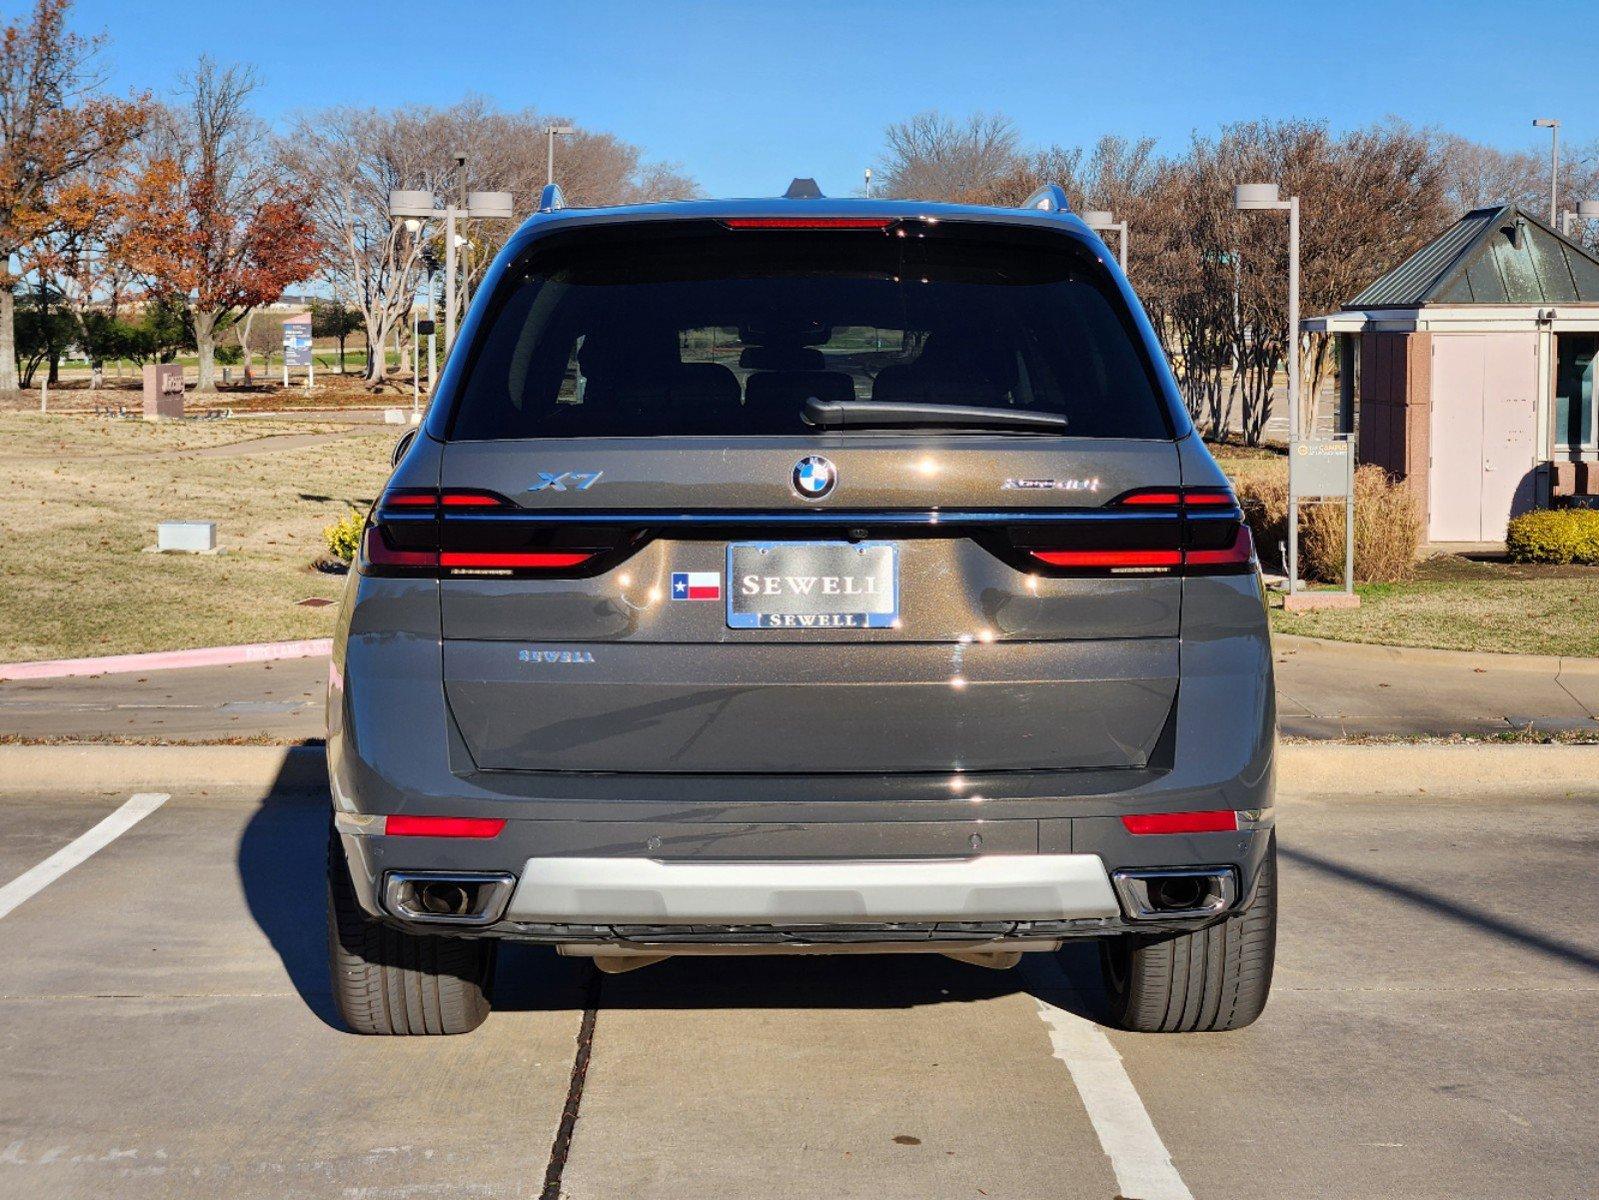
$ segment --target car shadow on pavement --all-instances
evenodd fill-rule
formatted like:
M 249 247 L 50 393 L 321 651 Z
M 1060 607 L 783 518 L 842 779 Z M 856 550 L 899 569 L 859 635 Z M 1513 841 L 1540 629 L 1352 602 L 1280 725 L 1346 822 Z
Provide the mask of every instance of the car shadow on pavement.
M 237 867 L 249 912 L 281 960 L 288 978 L 306 1005 L 327 1025 L 343 1029 L 332 999 L 327 949 L 325 868 L 330 809 L 326 795 L 295 788 L 275 787 L 259 804 L 242 833 L 237 852 Z

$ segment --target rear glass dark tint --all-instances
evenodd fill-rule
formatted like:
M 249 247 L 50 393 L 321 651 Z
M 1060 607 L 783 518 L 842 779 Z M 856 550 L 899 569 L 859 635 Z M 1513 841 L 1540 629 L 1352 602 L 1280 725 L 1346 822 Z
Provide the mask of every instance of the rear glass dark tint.
M 1073 239 L 1041 231 L 990 226 L 905 222 L 886 230 L 736 230 L 700 222 L 594 228 L 540 242 L 505 281 L 477 340 L 449 430 L 456 440 L 547 437 L 736 436 L 808 433 L 799 413 L 808 397 L 985 406 L 1064 415 L 1072 437 L 1163 438 L 1171 436 L 1165 412 L 1127 309 L 1095 257 Z

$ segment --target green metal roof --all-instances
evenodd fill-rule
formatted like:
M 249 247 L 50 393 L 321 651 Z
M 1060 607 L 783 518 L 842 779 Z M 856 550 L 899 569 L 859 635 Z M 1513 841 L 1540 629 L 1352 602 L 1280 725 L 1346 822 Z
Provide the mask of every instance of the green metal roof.
M 1515 205 L 1471 210 L 1456 224 L 1344 305 L 1345 309 L 1410 308 L 1428 305 L 1525 305 L 1569 303 L 1599 303 L 1599 259 Z

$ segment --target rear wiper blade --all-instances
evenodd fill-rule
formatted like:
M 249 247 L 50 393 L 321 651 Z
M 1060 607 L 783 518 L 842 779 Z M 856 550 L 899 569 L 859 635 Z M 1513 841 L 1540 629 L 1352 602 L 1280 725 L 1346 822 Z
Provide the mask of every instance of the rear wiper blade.
M 869 428 L 919 428 L 936 427 L 1030 431 L 1040 433 L 1063 433 L 1067 427 L 1067 417 L 1056 413 L 1030 412 L 1013 409 L 924 403 L 857 400 L 827 402 L 810 396 L 802 407 L 802 417 L 807 424 L 822 429 Z

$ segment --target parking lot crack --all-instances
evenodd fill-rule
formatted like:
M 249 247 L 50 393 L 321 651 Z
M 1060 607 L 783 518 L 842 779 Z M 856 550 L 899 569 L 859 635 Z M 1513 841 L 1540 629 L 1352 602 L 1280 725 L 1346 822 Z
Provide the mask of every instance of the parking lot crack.
M 547 1165 L 540 1200 L 559 1200 L 563 1175 L 579 1114 L 591 1057 L 598 1010 L 601 996 L 601 975 L 598 969 L 591 967 L 585 990 L 585 1000 L 567 1093 Z

